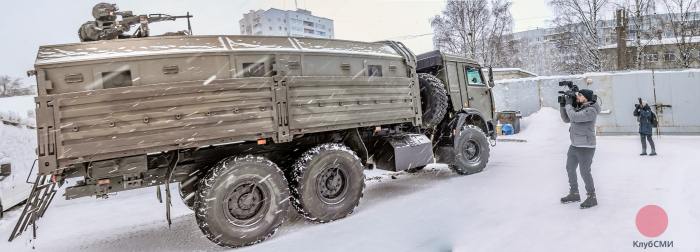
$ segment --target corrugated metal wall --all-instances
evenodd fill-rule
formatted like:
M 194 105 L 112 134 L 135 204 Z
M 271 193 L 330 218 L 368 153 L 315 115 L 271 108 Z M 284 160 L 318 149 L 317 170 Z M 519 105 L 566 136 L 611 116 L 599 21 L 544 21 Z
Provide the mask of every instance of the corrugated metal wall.
M 643 71 L 600 73 L 590 73 L 581 75 L 563 76 L 549 76 L 502 81 L 498 82 L 494 90 L 494 96 L 497 110 L 520 110 L 524 117 L 537 111 L 542 107 L 550 107 L 558 109 L 557 99 L 557 91 L 565 89 L 558 86 L 558 82 L 564 80 L 570 80 L 580 87 L 593 90 L 599 97 L 601 103 L 602 111 L 598 118 L 597 129 L 599 134 L 637 134 L 638 124 L 632 113 L 638 96 L 655 106 L 660 123 L 659 131 L 663 134 L 700 134 L 700 115 L 697 111 L 700 105 L 700 69 L 674 71 Z

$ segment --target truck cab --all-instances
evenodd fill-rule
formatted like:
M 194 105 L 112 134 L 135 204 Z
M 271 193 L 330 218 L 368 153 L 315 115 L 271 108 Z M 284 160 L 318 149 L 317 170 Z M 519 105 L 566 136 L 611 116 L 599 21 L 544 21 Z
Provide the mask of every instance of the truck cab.
M 493 139 L 495 139 L 495 111 L 493 95 L 491 89 L 493 85 L 490 77 L 486 80 L 482 68 L 476 61 L 463 57 L 447 54 L 438 50 L 433 51 L 417 55 L 417 72 L 422 73 L 427 73 L 437 77 L 443 82 L 449 99 L 448 114 L 469 113 L 474 120 L 481 120 L 481 126 L 482 130 Z

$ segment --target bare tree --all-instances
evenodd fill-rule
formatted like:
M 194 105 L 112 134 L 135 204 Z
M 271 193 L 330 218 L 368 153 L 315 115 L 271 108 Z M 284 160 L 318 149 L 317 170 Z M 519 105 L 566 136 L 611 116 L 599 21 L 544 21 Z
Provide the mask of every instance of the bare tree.
M 435 16 L 431 21 L 431 25 L 434 31 L 434 41 L 435 47 L 447 52 L 475 59 L 487 65 L 500 66 L 509 65 L 513 54 L 504 53 L 515 48 L 508 43 L 507 39 L 512 31 L 513 21 L 510 11 L 512 4 L 511 0 L 494 0 L 490 2 L 486 0 L 448 0 L 445 8 L 440 15 Z
M 700 3 L 698 0 L 663 0 L 664 5 L 668 13 L 668 17 L 673 35 L 676 41 L 675 45 L 681 56 L 677 57 L 677 61 L 682 68 L 689 68 L 692 61 L 693 40 L 695 36 L 700 36 L 700 30 L 697 28 L 700 24 L 696 16 Z
M 25 87 L 20 78 L 12 78 L 6 75 L 2 75 L 4 76 L 0 76 L 0 97 L 16 96 L 21 95 L 27 95 L 34 94 L 34 90 L 28 87 Z
M 634 33 L 635 61 L 635 68 L 639 69 L 643 69 L 645 64 L 646 46 L 653 42 L 655 38 L 661 35 L 661 29 L 655 21 L 653 14 L 655 13 L 656 9 L 655 0 L 624 0 L 618 7 L 626 10 L 630 13 L 628 21 L 630 29 L 633 29 Z
M 555 17 L 553 21 L 560 36 L 556 43 L 563 56 L 562 61 L 559 65 L 568 69 L 562 69 L 566 72 L 575 73 L 589 71 L 599 71 L 602 67 L 602 60 L 598 48 L 600 41 L 600 36 L 598 27 L 602 12 L 608 4 L 608 0 L 552 0 L 549 2 L 555 11 Z

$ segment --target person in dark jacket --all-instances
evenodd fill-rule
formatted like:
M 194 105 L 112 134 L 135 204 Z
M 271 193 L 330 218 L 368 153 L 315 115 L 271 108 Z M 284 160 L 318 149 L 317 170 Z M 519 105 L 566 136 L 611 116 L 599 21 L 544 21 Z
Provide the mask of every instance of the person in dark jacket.
M 647 147 L 646 142 L 648 141 L 651 148 L 651 153 L 648 155 L 653 156 L 657 155 L 655 148 L 655 144 L 652 138 L 652 128 L 655 127 L 654 123 L 656 116 L 651 110 L 650 106 L 645 102 L 643 100 L 641 104 L 635 104 L 635 109 L 633 113 L 634 116 L 637 117 L 639 124 L 639 131 L 641 139 L 642 147 L 642 156 L 647 155 Z
M 600 106 L 596 101 L 593 90 L 583 89 L 576 94 L 576 101 L 579 105 L 577 109 L 572 106 L 572 98 L 568 96 L 564 104 L 560 104 L 560 113 L 563 121 L 571 124 L 569 129 L 571 144 L 567 153 L 566 169 L 570 187 L 569 194 L 560 199 L 562 203 L 566 203 L 577 202 L 581 200 L 578 189 L 576 169 L 579 168 L 581 176 L 585 183 L 585 188 L 588 196 L 584 202 L 580 205 L 581 209 L 597 206 L 597 201 L 591 169 L 592 160 L 595 152 L 596 144 L 595 125 L 597 117 L 601 110 Z

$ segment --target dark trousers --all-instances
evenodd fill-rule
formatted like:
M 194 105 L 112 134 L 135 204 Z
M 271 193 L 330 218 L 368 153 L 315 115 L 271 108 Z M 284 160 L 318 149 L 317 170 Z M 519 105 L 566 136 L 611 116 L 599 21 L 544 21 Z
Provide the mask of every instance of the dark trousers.
M 640 133 L 643 152 L 644 153 L 646 153 L 647 147 L 646 142 L 648 141 L 651 148 L 651 152 L 654 153 L 655 153 L 655 145 L 651 134 L 641 134 Z
M 580 170 L 581 177 L 582 177 L 585 184 L 586 193 L 591 194 L 595 193 L 595 189 L 591 171 L 592 160 L 595 152 L 595 148 L 575 147 L 570 145 L 567 155 L 566 167 L 570 188 L 570 192 L 574 192 L 578 193 L 578 183 L 576 170 L 577 166 Z

